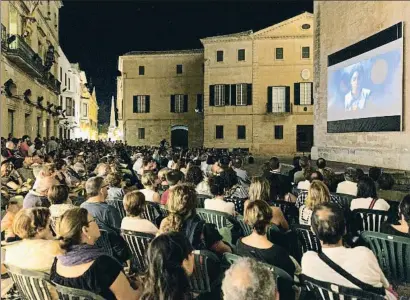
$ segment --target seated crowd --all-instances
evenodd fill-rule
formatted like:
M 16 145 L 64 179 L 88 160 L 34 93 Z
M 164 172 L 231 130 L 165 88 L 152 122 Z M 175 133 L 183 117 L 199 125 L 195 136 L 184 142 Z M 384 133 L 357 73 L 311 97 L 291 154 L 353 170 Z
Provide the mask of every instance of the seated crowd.
M 308 157 L 295 157 L 293 169 L 285 172 L 278 158 L 273 157 L 264 164 L 257 176 L 249 176 L 245 163 L 254 162 L 243 153 L 214 149 L 174 149 L 162 147 L 133 147 L 120 143 L 36 138 L 33 144 L 27 135 L 20 139 L 2 139 L 1 181 L 2 203 L 2 278 L 18 269 L 43 272 L 49 276 L 48 287 L 52 299 L 59 299 L 56 290 L 60 286 L 88 291 L 107 299 L 264 299 L 318 299 L 303 281 L 307 278 L 382 295 L 387 299 L 399 299 L 396 285 L 389 281 L 374 252 L 358 240 L 364 230 L 355 216 L 358 209 L 389 214 L 376 231 L 403 238 L 410 246 L 410 194 L 401 199 L 383 199 L 378 196 L 394 185 L 393 177 L 377 168 L 370 168 L 368 176 L 360 169 L 347 168 L 344 174 L 337 174 L 327 167 L 325 158 L 318 159 L 314 169 Z M 308 229 L 320 243 L 320 250 L 300 252 L 296 228 Z M 195 290 L 193 282 L 203 275 L 204 263 L 210 286 L 206 291 Z M 21 282 L 14 282 L 15 286 L 8 292 L 21 291 L 15 287 Z

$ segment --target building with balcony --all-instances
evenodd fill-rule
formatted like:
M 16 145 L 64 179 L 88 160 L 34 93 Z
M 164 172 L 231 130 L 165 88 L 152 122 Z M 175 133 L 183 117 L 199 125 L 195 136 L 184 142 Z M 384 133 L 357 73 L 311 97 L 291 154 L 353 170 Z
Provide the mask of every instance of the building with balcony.
M 80 112 L 79 128 L 78 135 L 74 136 L 77 138 L 92 140 L 98 140 L 98 106 L 95 89 L 88 83 L 85 71 L 80 71 L 81 88 L 80 105 L 79 114 Z
M 47 136 L 58 135 L 59 113 L 56 109 L 60 92 L 60 83 L 58 75 L 58 51 L 59 41 L 58 37 L 59 19 L 59 10 L 62 6 L 62 1 L 1 1 L 1 81 L 2 90 L 1 97 L 2 104 L 1 108 L 2 136 L 6 136 L 10 133 L 17 137 L 27 134 L 32 138 L 36 136 Z
M 203 38 L 205 68 L 204 79 L 204 146 L 219 148 L 244 148 L 256 153 L 271 154 L 292 154 L 302 152 L 309 152 L 313 144 L 313 95 L 312 91 L 313 73 L 313 58 L 312 54 L 313 36 L 313 14 L 304 13 L 295 17 L 256 32 L 248 31 L 227 35 Z
M 64 117 L 60 118 L 59 125 L 59 138 L 64 139 L 76 138 L 80 137 L 80 117 L 81 95 L 82 91 L 81 87 L 80 68 L 78 63 L 70 63 L 66 56 L 59 46 L 59 70 L 58 74 L 61 85 L 61 93 L 59 96 L 59 105 L 64 113 Z
M 122 75 L 118 77 L 117 102 L 119 126 L 119 131 L 123 133 L 123 138 L 130 145 L 158 145 L 164 138 L 174 146 L 187 147 L 200 147 L 203 143 L 203 116 L 202 112 L 203 88 L 203 49 L 197 50 L 169 51 L 147 52 L 131 52 L 119 57 L 119 69 Z

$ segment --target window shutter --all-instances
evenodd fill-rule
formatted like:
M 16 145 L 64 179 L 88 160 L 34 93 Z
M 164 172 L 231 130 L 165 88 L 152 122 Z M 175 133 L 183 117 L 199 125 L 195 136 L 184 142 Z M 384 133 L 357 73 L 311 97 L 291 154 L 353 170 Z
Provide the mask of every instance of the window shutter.
M 268 92 L 267 107 L 267 112 L 270 113 L 272 112 L 272 87 L 268 87 Z
M 184 95 L 184 112 L 188 112 L 188 95 Z
M 145 102 L 146 111 L 144 112 L 149 113 L 150 111 L 150 96 L 148 95 L 146 95 Z
M 294 83 L 294 104 L 296 105 L 300 105 L 300 83 Z
M 252 105 L 252 84 L 247 84 L 247 105 Z
M 236 106 L 236 84 L 232 84 L 230 87 L 231 97 L 231 101 L 230 105 Z
M 291 87 L 287 86 L 285 88 L 285 112 L 291 112 L 290 97 L 290 88 Z
M 137 106 L 138 102 L 137 98 L 138 100 L 137 96 L 133 96 L 133 113 L 136 113 L 137 111 Z
M 215 105 L 214 88 L 215 86 L 214 85 L 210 85 L 209 88 L 209 106 L 213 106 Z
M 314 99 L 313 86 L 313 82 L 309 84 L 311 84 L 311 105 L 315 104 L 314 103 Z
M 230 85 L 225 85 L 224 89 L 225 95 L 225 105 L 230 105 Z
M 173 112 L 175 112 L 175 95 L 171 95 L 170 107 L 170 111 Z

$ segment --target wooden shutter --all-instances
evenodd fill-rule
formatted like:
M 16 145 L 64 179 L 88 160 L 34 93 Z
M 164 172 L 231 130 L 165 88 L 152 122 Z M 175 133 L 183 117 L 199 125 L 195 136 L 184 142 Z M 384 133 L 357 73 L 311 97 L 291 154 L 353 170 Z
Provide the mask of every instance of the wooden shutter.
M 252 84 L 247 84 L 247 105 L 252 105 Z
M 268 94 L 267 98 L 268 96 L 267 103 L 267 112 L 270 113 L 272 112 L 272 87 L 268 87 Z
M 170 104 L 170 110 L 171 112 L 175 112 L 175 95 L 171 95 Z
M 313 82 L 309 84 L 311 84 L 311 103 L 313 106 L 314 102 L 314 98 L 313 87 Z
M 145 101 L 146 111 L 144 112 L 149 113 L 150 111 L 150 96 L 148 95 L 146 95 Z
M 291 87 L 287 86 L 285 88 L 285 112 L 291 112 L 290 95 L 290 88 Z
M 182 111 L 187 112 L 188 112 L 188 95 L 184 95 L 184 110 Z
M 137 113 L 138 98 L 137 96 L 133 96 L 133 113 Z
M 230 105 L 236 106 L 236 84 L 232 84 L 230 87 L 231 99 Z
M 230 105 L 230 85 L 224 85 L 225 101 L 225 105 Z
M 215 95 L 214 91 L 215 91 L 214 87 L 215 87 L 214 85 L 210 85 L 209 88 L 209 106 L 214 106 L 215 104 Z
M 294 104 L 296 105 L 300 105 L 300 83 L 294 83 Z

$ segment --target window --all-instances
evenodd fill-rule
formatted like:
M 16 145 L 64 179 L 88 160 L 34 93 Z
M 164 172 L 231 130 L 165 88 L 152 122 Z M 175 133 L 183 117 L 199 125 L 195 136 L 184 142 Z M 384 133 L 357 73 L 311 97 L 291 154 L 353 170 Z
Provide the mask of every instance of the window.
M 240 106 L 243 105 L 247 105 L 247 84 L 236 84 L 236 105 Z M 233 96 L 232 94 L 231 96 Z
M 180 95 L 175 95 L 175 105 L 174 110 L 176 113 L 180 113 L 184 112 L 184 95 L 182 95 L 178 94 Z
M 196 109 L 198 112 L 202 112 L 203 110 L 203 95 L 201 94 L 197 94 Z
M 215 135 L 216 139 L 223 139 L 224 137 L 224 129 L 223 131 L 224 127 L 221 125 L 217 125 L 216 128 L 216 133 Z
M 73 98 L 72 103 L 72 116 L 76 117 L 75 116 L 75 101 Z
M 276 48 L 275 51 L 275 58 L 277 59 L 281 59 L 279 60 L 283 59 L 283 55 L 284 53 L 283 48 Z
M 145 75 L 145 67 L 143 66 L 139 66 L 139 75 Z
M 312 103 L 312 83 L 308 82 L 304 83 L 300 83 L 300 105 L 311 105 Z
M 133 112 L 136 113 L 149 113 L 150 109 L 150 96 L 146 95 L 135 95 L 137 96 L 133 96 Z
M 9 124 L 8 131 L 9 129 L 8 133 L 11 133 L 14 137 L 14 111 L 12 110 L 8 110 L 8 121 L 9 123 L 8 126 Z
M 272 108 L 271 112 L 277 113 L 280 112 L 285 112 L 286 110 L 286 88 L 284 87 L 271 87 L 272 91 L 272 98 L 271 100 L 272 104 Z
M 217 62 L 223 62 L 224 56 L 224 52 L 222 50 L 218 50 L 217 53 Z
M 225 85 L 216 85 L 214 86 L 215 92 L 215 96 L 214 94 L 215 100 L 215 106 L 224 106 L 225 104 L 225 92 L 229 92 L 227 91 L 225 91 Z
M 68 80 L 68 90 L 71 91 L 71 82 L 69 77 Z
M 88 115 L 88 107 L 86 103 L 83 103 L 82 112 L 82 117 L 85 117 L 85 119 Z
M 274 138 L 277 139 L 283 139 L 283 125 L 275 125 L 274 128 Z
M 239 49 L 238 52 L 238 61 L 245 61 L 245 49 Z
M 66 116 L 72 116 L 72 98 L 68 97 L 66 99 Z
M 310 57 L 310 47 L 302 47 L 302 58 L 305 59 L 309 59 Z
M 145 128 L 138 128 L 138 139 L 145 139 Z
M 61 106 L 62 108 L 63 104 L 63 99 L 61 95 L 59 97 L 59 106 Z
M 60 76 L 59 79 L 61 83 L 62 80 L 62 67 L 60 67 Z
M 41 135 L 41 117 L 37 117 L 37 136 Z
M 177 65 L 176 68 L 176 73 L 178 74 L 182 74 L 183 72 L 183 66 L 181 65 Z
M 237 138 L 240 139 L 246 139 L 246 126 L 242 125 L 238 125 L 237 128 Z
M 65 73 L 64 80 L 64 85 L 66 88 L 67 84 L 67 73 Z

